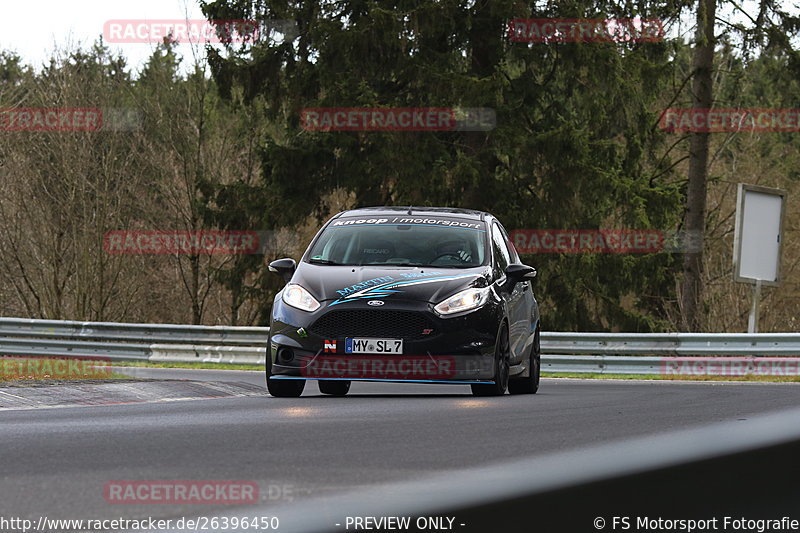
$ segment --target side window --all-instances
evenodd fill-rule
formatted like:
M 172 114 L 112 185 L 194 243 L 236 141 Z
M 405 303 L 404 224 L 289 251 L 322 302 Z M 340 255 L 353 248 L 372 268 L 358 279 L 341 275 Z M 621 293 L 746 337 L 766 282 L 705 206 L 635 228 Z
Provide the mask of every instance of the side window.
M 504 237 L 504 241 L 510 253 L 511 263 L 520 263 L 521 261 L 519 256 L 515 248 L 513 243 L 505 229 L 501 224 L 500 229 Z
M 496 224 L 492 224 L 492 240 L 493 254 L 495 258 L 494 272 L 496 279 L 504 276 L 504 272 L 511 261 L 511 256 L 506 244 L 507 241 L 500 227 Z

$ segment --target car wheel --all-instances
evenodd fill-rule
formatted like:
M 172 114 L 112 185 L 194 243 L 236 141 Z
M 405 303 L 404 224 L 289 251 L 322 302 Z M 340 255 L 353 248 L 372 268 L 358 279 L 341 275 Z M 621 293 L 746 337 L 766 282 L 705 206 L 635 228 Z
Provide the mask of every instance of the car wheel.
M 267 353 L 266 374 L 267 390 L 272 397 L 300 397 L 305 387 L 305 380 L 289 380 L 275 379 L 271 377 L 271 357 Z
M 510 394 L 534 394 L 538 391 L 540 379 L 540 371 L 541 365 L 540 352 L 539 329 L 537 328 L 531 348 L 531 352 L 529 356 L 529 361 L 530 369 L 528 377 L 514 379 L 510 379 L 508 389 Z
M 494 383 L 480 384 L 471 384 L 472 393 L 476 396 L 494 396 L 503 395 L 508 387 L 509 379 L 509 341 L 508 330 L 504 323 L 500 331 L 496 345 L 494 359 L 494 367 L 495 379 Z
M 320 393 L 335 396 L 345 396 L 349 391 L 351 385 L 351 381 L 341 380 L 319 380 L 318 383 Z

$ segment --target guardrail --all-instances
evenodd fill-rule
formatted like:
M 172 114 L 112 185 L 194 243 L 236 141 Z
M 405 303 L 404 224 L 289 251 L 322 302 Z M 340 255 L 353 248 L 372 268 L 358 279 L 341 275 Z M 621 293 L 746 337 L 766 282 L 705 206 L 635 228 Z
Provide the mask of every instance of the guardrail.
M 543 353 L 556 354 L 585 355 L 650 355 L 673 356 L 791 356 L 800 355 L 800 334 L 792 333 L 761 333 L 757 334 L 739 333 L 732 334 L 726 333 L 597 333 L 543 332 L 541 338 Z
M 562 373 L 622 374 L 649 375 L 657 375 L 663 372 L 665 357 L 623 356 L 593 356 L 589 355 L 578 356 L 542 355 L 541 366 L 543 372 Z
M 123 361 L 155 361 L 262 364 L 266 362 L 266 345 L 269 328 L 263 327 L 202 326 L 190 325 L 63 321 L 0 317 L 0 354 L 65 357 L 93 356 Z
M 788 333 L 765 333 L 757 334 L 735 333 L 600 333 L 543 332 L 541 337 L 542 357 L 542 370 L 547 372 L 564 373 L 630 374 L 655 375 L 664 373 L 671 358 L 682 357 L 783 357 L 800 355 L 800 334 Z
M 193 325 L 93 322 L 28 319 L 4 317 L 0 317 L 0 337 L 17 337 L 54 338 L 85 341 L 127 341 L 135 343 L 169 343 L 248 346 L 261 345 L 265 346 L 269 327 L 259 327 L 207 326 Z
M 268 327 L 245 327 L 64 321 L 0 317 L 0 354 L 32 356 L 93 356 L 126 361 L 158 361 L 265 364 Z M 542 332 L 542 370 L 552 372 L 634 374 L 660 374 L 667 357 L 703 356 L 710 357 L 723 356 L 750 357 L 773 356 L 800 356 L 800 334 L 788 333 L 734 334 L 712 333 L 598 333 Z

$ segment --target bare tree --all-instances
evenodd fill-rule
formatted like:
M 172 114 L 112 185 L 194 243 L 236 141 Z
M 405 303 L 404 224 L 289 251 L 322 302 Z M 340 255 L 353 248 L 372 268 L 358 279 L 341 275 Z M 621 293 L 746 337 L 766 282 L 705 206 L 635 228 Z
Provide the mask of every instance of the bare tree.
M 0 199 L 0 242 L 4 251 L 0 256 L 0 276 L 14 291 L 3 304 L 6 312 L 21 313 L 31 317 L 100 320 L 120 318 L 126 314 L 141 288 L 139 279 L 128 275 L 133 266 L 102 253 L 104 229 L 122 224 L 136 212 L 130 200 L 137 197 L 141 172 L 137 155 L 140 136 L 130 131 L 120 132 L 107 128 L 87 131 L 6 131 L 0 151 L 0 177 L 5 185 L 5 193 Z M 106 56 L 104 51 L 97 48 L 90 53 L 76 52 L 57 56 L 35 82 L 27 85 L 13 106 L 20 108 L 92 108 L 99 114 L 124 98 L 128 81 L 122 72 L 123 62 Z

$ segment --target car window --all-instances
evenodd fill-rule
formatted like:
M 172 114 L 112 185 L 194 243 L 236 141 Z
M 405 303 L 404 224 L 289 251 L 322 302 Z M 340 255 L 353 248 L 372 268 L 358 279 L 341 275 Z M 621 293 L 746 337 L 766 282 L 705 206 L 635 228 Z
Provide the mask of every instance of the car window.
M 470 223 L 471 227 L 457 227 L 429 224 L 385 224 L 365 225 L 329 225 L 315 242 L 307 257 L 307 261 L 313 262 L 348 265 L 390 265 L 405 264 L 454 268 L 472 268 L 486 263 L 484 223 Z
M 502 225 L 498 223 L 499 228 L 503 236 L 506 247 L 509 252 L 511 263 L 520 263 L 521 261 L 519 256 L 513 243 L 505 229 Z
M 506 245 L 507 239 L 503 234 L 498 224 L 494 223 L 492 226 L 492 242 L 493 252 L 495 259 L 495 263 L 494 267 L 495 271 L 495 277 L 499 278 L 505 275 L 505 270 L 510 263 L 510 253 Z

